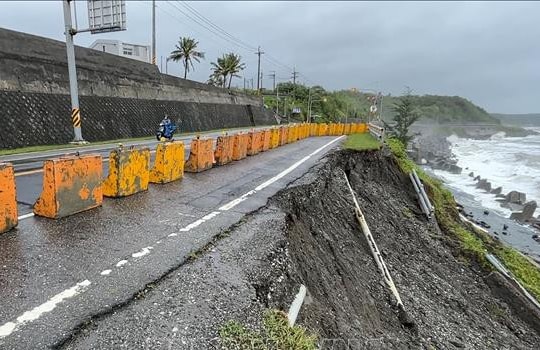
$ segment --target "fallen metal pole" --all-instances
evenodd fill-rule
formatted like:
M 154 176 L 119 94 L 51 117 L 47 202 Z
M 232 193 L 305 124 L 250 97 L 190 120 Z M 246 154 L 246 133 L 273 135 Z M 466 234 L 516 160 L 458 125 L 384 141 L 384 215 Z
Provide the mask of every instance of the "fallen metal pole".
M 398 291 L 396 287 L 379 250 L 374 240 L 357 200 L 353 190 L 347 177 L 344 171 L 343 173 L 348 187 L 353 199 L 355 207 L 355 214 L 370 248 L 373 257 L 386 284 L 389 288 L 391 292 L 394 296 L 396 300 L 398 308 L 404 310 L 404 307 Z

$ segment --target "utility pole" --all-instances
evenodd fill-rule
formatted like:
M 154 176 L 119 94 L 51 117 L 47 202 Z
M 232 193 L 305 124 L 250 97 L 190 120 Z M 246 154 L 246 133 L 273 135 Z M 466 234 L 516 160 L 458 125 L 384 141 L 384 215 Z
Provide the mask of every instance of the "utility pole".
M 255 54 L 259 55 L 258 56 L 258 72 L 257 85 L 257 89 L 258 93 L 260 93 L 261 85 L 260 86 L 261 71 L 260 67 L 261 55 L 265 53 L 263 52 L 262 52 L 260 47 L 259 45 L 258 50 Z
M 247 78 L 243 77 L 243 81 L 244 85 L 243 84 L 244 88 L 244 92 L 246 89 L 246 79 Z
M 271 71 L 272 74 L 269 74 L 269 77 L 273 79 L 273 91 L 277 90 L 276 89 L 276 83 L 275 85 L 276 77 L 276 73 L 275 71 Z
M 263 72 L 261 69 L 260 76 L 260 86 L 259 88 L 262 93 L 263 85 Z
M 73 37 L 75 35 L 75 31 L 72 27 L 72 23 L 70 1 L 72 0 L 63 0 L 63 7 L 65 27 L 67 58 L 69 78 L 71 102 L 72 109 L 71 110 L 71 118 L 74 130 L 74 143 L 83 143 L 85 142 L 82 136 L 81 125 L 81 118 L 79 105 L 77 77 L 76 70 Z
M 155 0 L 152 0 L 152 60 L 151 64 L 156 65 L 156 26 L 155 9 L 156 7 Z
M 296 85 L 296 79 L 299 73 L 299 71 L 298 73 L 295 69 L 295 67 L 293 67 L 293 73 L 292 78 L 293 80 L 293 84 Z

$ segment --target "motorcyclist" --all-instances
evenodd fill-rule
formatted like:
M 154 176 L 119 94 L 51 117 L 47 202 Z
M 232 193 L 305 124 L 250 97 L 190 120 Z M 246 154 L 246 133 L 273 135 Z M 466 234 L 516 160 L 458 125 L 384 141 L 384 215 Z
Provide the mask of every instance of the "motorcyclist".
M 162 141 L 166 139 L 172 140 L 174 132 L 176 129 L 176 127 L 169 118 L 168 115 L 165 115 L 164 119 L 161 121 L 159 130 L 156 136 L 158 140 Z

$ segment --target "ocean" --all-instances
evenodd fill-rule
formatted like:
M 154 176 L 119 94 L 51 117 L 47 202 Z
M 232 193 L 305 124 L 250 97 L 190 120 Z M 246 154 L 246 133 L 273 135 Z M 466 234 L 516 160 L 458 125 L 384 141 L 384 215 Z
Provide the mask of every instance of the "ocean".
M 463 139 L 453 135 L 448 138 L 451 144 L 451 149 L 457 160 L 457 165 L 463 168 L 462 174 L 453 174 L 440 170 L 433 170 L 436 176 L 443 180 L 459 202 L 464 205 L 466 210 L 472 211 L 477 219 L 485 221 L 492 225 L 490 232 L 510 244 L 527 254 L 532 255 L 536 260 L 540 260 L 540 244 L 532 239 L 532 235 L 540 233 L 530 227 L 517 224 L 508 220 L 512 210 L 501 207 L 495 196 L 475 187 L 475 181 L 467 174 L 471 172 L 492 183 L 492 188 L 502 186 L 502 193 L 505 194 L 513 190 L 526 193 L 527 201 L 534 200 L 540 205 L 540 134 L 524 137 L 505 137 L 504 133 L 499 133 L 486 140 Z M 503 222 L 512 225 L 507 235 L 501 236 Z M 490 215 L 483 215 L 483 208 L 489 209 Z M 540 133 L 540 128 L 528 128 Z M 536 210 L 535 216 L 540 215 L 540 209 Z

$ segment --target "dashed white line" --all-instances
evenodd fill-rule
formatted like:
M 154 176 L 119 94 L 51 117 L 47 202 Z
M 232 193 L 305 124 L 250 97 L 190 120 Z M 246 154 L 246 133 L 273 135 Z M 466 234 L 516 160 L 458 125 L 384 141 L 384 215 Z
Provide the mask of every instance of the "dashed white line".
M 153 247 L 145 247 L 139 252 L 132 254 L 132 257 L 135 258 L 139 258 L 141 257 L 149 254 L 151 249 L 153 249 Z
M 201 224 L 214 218 L 221 213 L 218 210 L 207 215 L 200 219 L 199 219 L 183 228 L 178 231 L 185 232 L 187 232 L 201 225 Z
M 56 308 L 58 304 L 65 300 L 73 297 L 85 291 L 86 289 L 91 283 L 90 281 L 86 280 L 85 281 L 78 283 L 74 286 L 54 296 L 46 302 L 23 314 L 17 318 L 15 322 L 8 322 L 0 327 L 0 339 L 8 336 L 16 330 L 20 326 L 38 319 L 44 314 L 50 312 Z
M 116 265 L 116 267 L 120 267 L 126 264 L 127 264 L 128 261 L 126 260 L 123 260 L 119 261 Z

